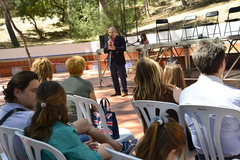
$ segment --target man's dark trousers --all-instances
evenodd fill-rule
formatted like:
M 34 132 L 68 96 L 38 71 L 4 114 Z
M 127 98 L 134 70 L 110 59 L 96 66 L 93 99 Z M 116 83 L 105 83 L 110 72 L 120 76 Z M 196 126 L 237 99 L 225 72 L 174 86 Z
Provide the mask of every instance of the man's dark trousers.
M 127 88 L 127 84 L 126 77 L 127 77 L 125 65 L 118 65 L 113 62 L 112 62 L 110 67 L 111 73 L 111 75 L 113 83 L 115 90 L 116 93 L 121 93 L 118 77 L 120 77 L 121 83 L 123 89 L 122 91 L 126 93 L 128 92 Z

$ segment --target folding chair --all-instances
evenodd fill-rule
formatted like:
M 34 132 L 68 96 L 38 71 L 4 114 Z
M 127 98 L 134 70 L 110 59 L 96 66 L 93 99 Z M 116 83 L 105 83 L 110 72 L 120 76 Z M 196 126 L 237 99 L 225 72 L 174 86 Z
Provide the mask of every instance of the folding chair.
M 168 21 L 168 19 L 159 19 L 157 20 L 156 21 L 156 33 L 157 31 L 156 38 L 156 42 L 159 43 L 162 41 L 164 41 L 171 42 L 172 40 L 171 36 L 170 29 Z M 160 37 L 160 32 L 167 32 L 167 38 L 160 38 L 161 36 Z
M 238 29 L 239 30 L 236 30 L 232 31 L 231 24 L 233 22 L 235 22 L 240 21 L 240 18 L 239 13 L 235 13 L 238 12 L 240 12 L 240 6 L 236 7 L 233 7 L 229 9 L 227 20 L 225 20 L 226 23 L 224 32 L 224 36 L 227 34 L 225 33 L 230 33 L 231 36 L 233 32 L 237 32 L 237 34 L 240 34 L 240 25 Z M 227 26 L 229 26 L 229 31 L 227 31 Z M 238 18 L 235 18 L 236 17 Z
M 17 131 L 16 130 L 15 134 L 20 137 L 20 138 L 23 143 L 25 149 L 28 156 L 29 160 L 42 160 L 41 155 L 41 151 L 45 150 L 46 151 L 50 152 L 53 156 L 54 155 L 57 160 L 66 160 L 65 156 L 58 150 L 54 147 L 44 142 L 36 140 L 26 136 L 24 136 L 23 132 Z
M 180 109 L 182 114 L 182 117 L 185 117 L 186 123 L 191 124 L 191 126 L 187 126 L 197 135 L 197 138 L 202 149 L 206 160 L 209 160 L 211 157 L 211 160 L 224 160 L 224 155 L 222 149 L 221 138 L 220 134 L 221 130 L 221 125 L 222 127 L 224 121 L 229 124 L 230 123 L 226 121 L 233 121 L 233 119 L 237 120 L 240 125 L 240 110 L 231 109 L 227 108 L 212 106 L 190 105 L 180 105 Z M 238 126 L 233 126 L 235 127 L 239 127 L 239 125 Z
M 204 35 L 204 30 L 206 27 L 207 37 L 210 37 L 211 34 L 213 38 L 216 35 L 214 34 L 219 34 L 221 37 L 221 32 L 219 23 L 218 19 L 219 17 L 219 12 L 217 11 L 213 11 L 211 12 L 206 13 L 205 20 L 204 19 L 204 24 L 202 25 L 203 27 L 202 35 Z M 209 29 L 208 27 L 210 26 L 214 26 L 213 32 L 211 33 L 209 33 Z M 216 33 L 216 29 L 218 26 L 218 33 Z
M 3 149 L 4 153 L 5 153 L 7 158 L 9 159 L 7 160 L 17 160 L 17 158 L 15 154 L 14 147 L 15 143 L 14 145 L 14 139 L 16 138 L 15 135 L 15 131 L 22 131 L 22 130 L 15 128 L 0 126 L 0 137 L 1 149 Z
M 109 148 L 105 147 L 104 149 L 111 155 L 111 159 L 114 160 L 142 160 L 140 159 L 129 155 L 116 151 Z
M 98 109 L 99 114 L 101 122 L 103 127 L 104 133 L 106 136 L 111 138 L 111 136 L 108 130 L 107 124 L 104 112 L 101 106 L 95 101 L 91 99 L 83 97 L 76 95 L 73 96 L 76 97 L 78 105 L 77 106 L 81 108 L 82 114 L 88 121 L 92 123 L 90 107 L 92 106 L 96 106 Z M 133 135 L 130 130 L 129 130 L 125 128 L 119 128 L 119 132 L 120 138 L 116 139 L 116 141 L 122 141 L 133 140 L 135 139 Z
M 193 15 L 191 16 L 186 16 L 184 19 L 183 25 L 182 27 L 182 31 L 181 40 L 184 40 L 195 39 L 193 38 L 198 36 L 195 36 L 195 30 L 197 35 L 198 35 L 197 24 L 197 16 Z M 189 32 L 190 30 L 190 34 Z

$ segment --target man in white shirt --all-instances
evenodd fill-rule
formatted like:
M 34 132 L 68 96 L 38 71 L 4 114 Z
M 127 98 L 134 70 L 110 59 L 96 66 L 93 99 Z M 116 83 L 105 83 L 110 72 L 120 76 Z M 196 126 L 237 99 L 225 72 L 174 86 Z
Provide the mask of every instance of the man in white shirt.
M 236 88 L 224 84 L 221 78 L 224 72 L 226 64 L 225 61 L 225 46 L 221 41 L 217 40 L 204 40 L 200 41 L 192 57 L 195 64 L 201 73 L 196 83 L 195 83 L 184 89 L 180 95 L 179 104 L 182 105 L 188 104 L 193 105 L 203 105 L 224 107 L 233 108 L 239 109 L 240 105 L 240 90 Z M 233 118 L 225 118 L 222 125 L 221 132 L 221 140 L 223 148 L 224 156 L 228 158 L 238 155 L 240 156 L 240 126 L 237 120 Z M 196 132 L 193 126 L 192 122 L 187 119 L 187 122 L 190 128 L 191 133 L 194 145 L 200 155 L 200 159 L 204 159 L 203 152 L 200 146 Z

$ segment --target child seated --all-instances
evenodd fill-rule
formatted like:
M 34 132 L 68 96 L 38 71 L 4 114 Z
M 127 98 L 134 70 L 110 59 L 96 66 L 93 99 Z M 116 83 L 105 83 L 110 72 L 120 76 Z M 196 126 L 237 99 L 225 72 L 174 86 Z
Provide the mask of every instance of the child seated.
M 135 150 L 136 152 L 136 157 L 146 160 L 175 160 L 178 156 L 180 157 L 185 151 L 186 144 L 185 141 L 185 137 L 183 129 L 175 120 L 171 118 L 167 118 L 163 116 L 162 118 L 156 117 L 154 119 L 152 124 L 148 129 L 146 133 L 142 139 L 140 141 L 137 146 Z

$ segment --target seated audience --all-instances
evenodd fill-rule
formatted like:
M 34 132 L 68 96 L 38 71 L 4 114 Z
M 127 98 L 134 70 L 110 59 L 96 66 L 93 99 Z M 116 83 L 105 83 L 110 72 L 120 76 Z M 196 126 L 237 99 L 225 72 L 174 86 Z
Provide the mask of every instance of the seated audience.
M 40 83 L 44 81 L 52 80 L 53 75 L 53 71 L 51 62 L 46 58 L 44 57 L 40 57 L 42 58 L 36 58 L 32 65 L 31 70 L 31 71 L 35 72 L 38 76 L 38 78 L 40 82 Z
M 155 117 L 154 121 L 149 128 L 146 133 L 137 145 L 136 148 L 136 157 L 146 160 L 174 160 L 183 155 L 185 152 L 186 143 L 185 142 L 185 137 L 183 129 L 180 125 L 171 118 L 162 117 L 164 118 L 159 119 L 159 117 Z
M 12 110 L 17 109 L 21 109 L 24 111 L 18 111 L 9 116 L 2 125 L 5 126 L 15 128 L 23 129 L 28 126 L 29 126 L 32 120 L 32 117 L 36 109 L 35 104 L 36 106 L 36 91 L 39 85 L 38 76 L 34 72 L 28 71 L 23 71 L 14 75 L 8 83 L 6 87 L 3 92 L 6 103 L 5 105 L 1 106 L 0 113 L 0 120 L 8 113 Z M 116 142 L 111 139 L 107 137 L 95 128 L 86 119 L 83 119 L 73 122 L 73 124 L 78 130 L 80 134 L 88 134 L 100 143 L 108 143 L 112 145 L 117 150 L 121 150 L 122 146 L 120 143 Z M 21 150 L 21 146 L 18 141 L 16 146 L 14 145 L 16 153 L 18 159 L 21 160 L 27 159 L 25 154 Z
M 142 57 L 144 58 L 139 59 L 137 63 L 136 70 L 136 74 L 134 80 L 136 87 L 134 90 L 133 97 L 134 100 L 146 100 L 161 101 L 174 103 L 178 103 L 178 97 L 181 89 L 175 86 L 171 85 L 166 85 L 162 83 L 162 77 L 163 71 L 159 64 L 155 61 L 146 57 Z M 172 117 L 177 121 L 179 120 L 175 111 L 170 111 L 169 114 Z M 146 131 L 147 127 L 145 123 L 144 124 L 144 131 Z
M 36 106 L 37 108 L 35 113 L 32 119 L 31 125 L 24 130 L 25 135 L 38 140 L 43 141 L 53 146 L 59 150 L 63 153 L 67 160 L 75 160 L 79 159 L 83 160 L 96 159 L 109 159 L 110 155 L 105 151 L 103 147 L 105 146 L 112 148 L 109 144 L 104 144 L 99 146 L 98 153 L 89 149 L 88 146 L 84 145 L 80 140 L 78 136 L 79 131 L 70 125 L 68 125 L 68 116 L 66 102 L 66 95 L 64 90 L 60 84 L 56 82 L 52 81 L 47 81 L 42 83 L 41 83 L 37 90 L 36 95 L 37 102 Z M 46 152 L 42 154 L 42 159 L 46 159 L 50 160 L 55 158 L 51 155 Z
M 35 100 L 35 95 L 37 88 L 39 84 L 38 77 L 34 72 L 28 71 L 23 71 L 14 75 L 8 83 L 6 88 L 4 88 L 3 93 L 5 97 L 4 98 L 7 103 L 5 105 L 1 106 L 0 113 L 0 119 L 2 119 L 5 115 L 13 110 L 14 110 L 21 109 L 11 115 L 4 121 L 2 125 L 8 127 L 23 129 L 31 123 L 32 116 L 34 113 L 36 101 Z M 16 156 L 18 160 L 26 160 L 27 158 L 22 149 L 22 144 L 20 143 L 20 139 L 16 139 L 15 142 L 14 149 L 16 153 Z
M 79 56 L 73 56 L 66 61 L 66 66 L 68 71 L 70 75 L 70 77 L 66 79 L 62 82 L 62 85 L 66 93 L 66 94 L 77 95 L 84 97 L 89 98 L 95 101 L 96 101 L 96 97 L 95 95 L 93 86 L 91 82 L 83 79 L 80 77 L 84 74 L 83 73 L 86 63 L 83 57 Z M 76 107 L 73 102 L 70 102 L 68 105 L 69 118 L 70 122 L 77 120 L 77 116 Z M 94 105 L 92 110 L 97 111 L 97 109 Z
M 182 68 L 179 64 L 171 63 L 169 64 L 167 64 L 164 69 L 163 74 L 163 83 L 166 84 L 171 84 L 177 86 L 179 88 L 183 89 L 187 86 L 186 85 L 184 78 L 184 74 Z
M 239 109 L 240 103 L 240 90 L 236 88 L 227 85 L 223 83 L 222 77 L 225 69 L 226 64 L 225 59 L 225 48 L 224 43 L 217 39 L 215 40 L 203 40 L 198 43 L 197 47 L 194 52 L 192 57 L 194 62 L 201 74 L 196 82 L 183 90 L 180 95 L 180 100 L 179 98 L 180 105 L 190 104 L 191 105 L 202 105 L 223 107 Z M 225 117 L 222 123 L 221 136 L 222 148 L 224 155 L 227 159 L 240 158 L 240 137 L 239 139 L 240 127 L 239 123 L 236 119 L 229 117 Z M 193 143 L 199 154 L 200 160 L 204 159 L 203 151 L 201 147 L 194 127 L 191 120 L 187 118 L 187 123 L 190 128 Z

